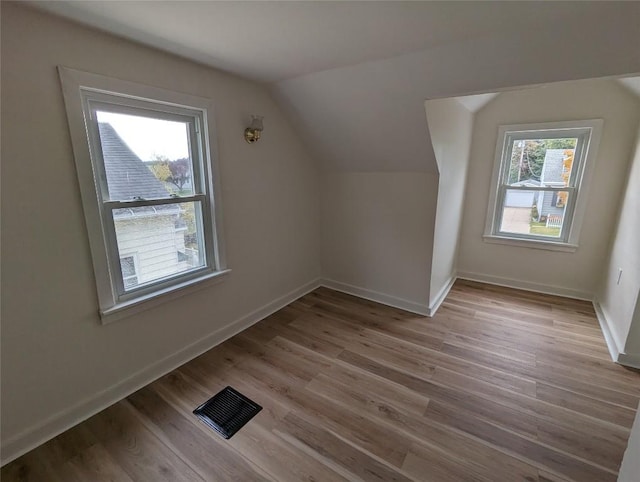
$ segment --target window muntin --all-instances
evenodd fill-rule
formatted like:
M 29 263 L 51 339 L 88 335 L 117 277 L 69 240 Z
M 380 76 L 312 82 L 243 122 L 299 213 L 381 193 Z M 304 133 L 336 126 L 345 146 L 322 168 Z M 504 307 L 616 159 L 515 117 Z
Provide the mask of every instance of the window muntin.
M 585 171 L 590 150 L 594 151 L 593 133 L 600 130 L 601 121 L 577 121 L 573 123 L 553 123 L 531 126 L 504 126 L 500 128 L 494 175 L 494 190 L 491 196 L 484 239 L 497 238 L 559 244 L 576 243 L 579 230 L 575 222 L 576 213 L 582 194 Z M 582 215 L 584 206 L 580 205 Z
M 91 250 L 101 318 L 105 322 L 116 320 L 193 291 L 199 283 L 221 281 L 229 271 L 226 267 L 221 229 L 221 210 L 218 195 L 219 187 L 213 133 L 213 103 L 208 99 L 60 67 L 59 69 Z M 157 255 L 154 261 L 168 269 L 151 271 L 148 258 L 150 245 L 141 250 L 130 242 L 123 226 L 140 221 L 146 217 L 157 228 L 162 225 L 161 233 L 148 241 L 161 241 L 171 245 L 171 250 L 162 248 L 162 259 Z M 131 134 L 144 134 L 145 130 L 153 133 L 151 145 L 158 155 L 151 159 Z M 126 152 L 130 157 L 111 163 L 109 140 L 113 141 L 115 131 L 121 153 Z M 122 178 L 133 182 L 124 183 L 114 180 L 114 167 L 121 170 Z M 167 140 L 180 147 L 177 151 L 165 146 Z M 111 124 L 111 133 L 104 133 L 102 124 Z M 168 132 L 172 130 L 180 132 L 177 142 Z M 136 128 L 121 130 L 123 124 L 137 124 Z M 130 262 L 134 256 L 135 278 Z

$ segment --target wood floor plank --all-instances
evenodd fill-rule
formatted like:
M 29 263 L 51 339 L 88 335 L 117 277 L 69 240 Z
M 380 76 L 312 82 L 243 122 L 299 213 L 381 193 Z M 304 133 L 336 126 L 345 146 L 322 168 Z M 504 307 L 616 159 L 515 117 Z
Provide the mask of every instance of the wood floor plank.
M 248 368 L 247 376 L 254 377 L 254 382 L 281 399 L 283 403 L 291 405 L 300 416 L 312 418 L 321 422 L 326 428 L 395 466 L 400 466 L 405 455 L 408 442 L 400 436 L 390 434 L 386 431 L 375 425 L 370 424 L 359 414 L 343 406 L 339 406 L 329 400 L 316 397 L 313 393 L 306 390 L 290 386 L 284 378 L 271 370 L 260 370 L 261 366 L 255 365 Z
M 613 424 L 607 419 L 593 417 L 583 411 L 575 411 L 563 406 L 550 403 L 532 396 L 525 395 L 486 383 L 481 380 L 438 367 L 430 380 L 435 383 L 460 389 L 497 402 L 508 407 L 533 415 L 540 419 L 572 428 L 578 428 L 583 431 L 586 438 L 595 434 L 601 437 L 608 437 L 613 444 L 620 444 L 629 434 L 629 428 L 633 422 L 618 424 Z
M 295 438 L 305 445 L 319 457 L 328 461 L 328 465 L 334 466 L 338 465 L 348 480 L 358 479 L 368 481 L 374 480 L 387 481 L 403 481 L 412 480 L 398 470 L 387 464 L 382 463 L 351 445 L 345 442 L 339 437 L 317 424 L 313 424 L 300 417 L 295 412 L 286 416 L 276 433 L 285 438 Z
M 377 374 L 385 373 L 387 378 L 405 386 L 410 386 L 412 390 L 422 395 L 432 401 L 436 400 L 455 408 L 471 410 L 477 416 L 503 424 L 511 430 L 524 434 L 535 437 L 537 433 L 537 420 L 530 415 L 506 406 L 461 390 L 450 389 L 443 385 L 434 384 L 430 381 L 407 375 L 376 363 L 375 361 L 368 359 L 369 370 L 375 370 Z
M 430 447 L 412 446 L 407 455 L 403 464 L 402 469 L 417 480 L 429 482 L 456 482 L 463 480 L 470 482 L 490 482 L 491 480 L 472 472 L 466 464 L 451 460 L 446 457 L 440 452 Z
M 279 330 L 278 335 L 281 337 L 299 345 L 331 358 L 335 358 L 340 352 L 344 350 L 344 346 L 323 339 L 317 336 L 303 332 L 290 325 Z
M 314 308 L 316 313 L 321 313 L 334 320 L 355 325 L 376 332 L 384 333 L 392 335 L 397 335 L 397 339 L 411 339 L 415 342 L 438 350 L 447 331 L 439 330 L 434 327 L 425 328 L 423 321 L 417 326 L 413 319 L 399 319 L 382 317 L 379 313 L 364 315 L 357 309 L 361 306 L 354 304 L 349 308 L 336 304 L 324 302 L 318 302 Z
M 110 455 L 133 480 L 146 480 L 167 481 L 182 480 L 192 482 L 199 482 L 204 480 L 184 461 L 164 444 L 135 418 L 126 401 L 122 401 L 101 412 L 88 420 L 87 425 L 92 432 L 100 441 Z
M 552 405 L 569 409 L 575 412 L 589 415 L 595 418 L 615 424 L 624 427 L 630 427 L 633 423 L 636 412 L 632 409 L 615 405 L 549 385 L 542 383 L 537 383 L 537 388 L 536 397 Z
M 336 362 L 335 366 L 329 370 L 318 375 L 307 387 L 308 388 L 316 381 L 322 381 L 327 379 L 351 387 L 352 389 L 364 394 L 374 392 L 376 396 L 408 412 L 418 415 L 422 415 L 426 409 L 428 402 L 428 398 L 407 388 L 379 377 L 373 375 L 366 371 L 355 369 L 350 364 Z
M 450 332 L 442 342 L 469 349 L 480 349 L 531 366 L 535 366 L 536 360 L 536 354 L 503 346 L 493 343 L 481 340 L 472 336 L 468 336 L 453 332 Z
M 81 424 L 63 433 L 41 446 L 36 450 L 29 452 L 12 463 L 2 468 L 0 480 L 36 481 L 49 480 L 55 481 L 59 480 L 57 473 L 59 468 L 74 457 L 99 443 L 98 439 L 94 436 L 85 424 Z
M 640 371 L 626 369 L 612 363 L 591 303 L 458 279 L 437 314 L 431 319 L 325 288 L 319 288 L 86 421 L 1 468 L 2 481 L 74 482 L 87 481 L 319 480 L 361 480 L 585 482 L 615 481 L 640 398 Z M 192 410 L 228 385 L 234 387 L 264 408 L 230 440 L 224 440 L 192 414 Z
M 65 463 L 56 471 L 56 475 L 61 481 L 70 482 L 84 482 L 88 481 L 97 482 L 133 482 L 133 480 L 124 470 L 109 454 L 100 444 L 96 444 L 78 454 Z
M 293 445 L 286 442 L 273 431 L 254 425 L 249 433 L 246 429 L 243 433 L 239 433 L 229 440 L 229 445 L 233 446 L 238 452 L 252 454 L 253 461 L 270 474 L 271 478 L 276 481 L 295 480 L 344 481 L 348 480 L 330 467 L 320 462 L 304 452 L 299 450 Z
M 440 403 L 431 401 L 427 410 L 426 416 L 441 423 L 458 429 L 505 451 L 513 454 L 530 463 L 543 465 L 555 472 L 575 480 L 616 481 L 616 471 L 610 471 L 589 463 L 585 460 L 573 457 L 544 445 L 499 428 L 468 413 L 453 410 Z
M 526 479 L 535 475 L 536 470 L 531 466 L 510 458 L 491 448 L 434 424 L 424 417 L 414 417 L 399 407 L 399 403 L 389 402 L 374 391 L 363 394 L 356 389 L 328 377 L 316 379 L 307 387 L 321 396 L 328 398 L 346 406 L 353 406 L 371 419 L 386 426 L 389 431 L 412 436 L 414 444 L 422 443 L 426 440 L 437 441 L 436 449 L 442 457 L 460 464 L 460 457 L 463 453 L 468 476 L 474 474 L 487 480 L 497 476 L 507 480 Z M 425 480 L 424 476 L 417 480 Z M 427 449 L 422 445 L 422 451 Z
M 637 393 L 640 388 L 628 382 L 610 377 L 599 377 L 595 375 L 587 375 L 586 371 L 580 368 L 575 368 L 557 365 L 538 360 L 535 368 L 498 356 L 487 354 L 478 350 L 462 348 L 454 345 L 444 344 L 442 350 L 445 354 L 465 360 L 478 366 L 482 366 L 505 373 L 516 374 L 520 377 L 533 382 L 540 381 L 561 387 L 568 386 L 573 391 L 587 395 L 591 394 L 602 400 L 632 408 L 637 407 L 640 398 Z M 588 383 L 581 380 L 589 380 Z

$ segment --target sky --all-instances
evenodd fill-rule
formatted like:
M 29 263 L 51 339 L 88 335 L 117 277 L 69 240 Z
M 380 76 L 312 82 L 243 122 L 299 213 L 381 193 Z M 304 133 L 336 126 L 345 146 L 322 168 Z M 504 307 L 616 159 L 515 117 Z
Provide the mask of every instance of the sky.
M 187 126 L 185 123 L 129 115 L 97 111 L 98 122 L 109 122 L 119 135 L 136 154 L 144 161 L 154 160 L 154 154 L 162 155 L 172 160 L 189 157 Z

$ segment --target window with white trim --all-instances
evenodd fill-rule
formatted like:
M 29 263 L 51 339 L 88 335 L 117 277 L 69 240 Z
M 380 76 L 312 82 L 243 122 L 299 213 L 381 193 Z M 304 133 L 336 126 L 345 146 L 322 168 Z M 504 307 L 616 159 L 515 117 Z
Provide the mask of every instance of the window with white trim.
M 204 99 L 60 67 L 60 71 L 91 248 L 102 320 L 115 319 L 155 304 L 161 299 L 227 272 L 221 242 L 219 201 L 217 197 L 217 171 L 211 141 L 213 135 L 210 100 Z
M 588 181 L 598 146 L 602 124 L 601 120 L 583 121 L 546 123 L 542 124 L 501 126 L 499 131 L 489 204 L 484 237 L 485 241 L 561 250 L 576 250 L 581 224 L 585 214 Z

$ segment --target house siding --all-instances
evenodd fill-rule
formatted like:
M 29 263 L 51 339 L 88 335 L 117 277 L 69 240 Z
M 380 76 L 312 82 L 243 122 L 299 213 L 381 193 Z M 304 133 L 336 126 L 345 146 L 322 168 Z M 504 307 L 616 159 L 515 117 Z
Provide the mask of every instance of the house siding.
M 565 208 L 561 207 L 554 206 L 552 202 L 553 200 L 553 192 L 544 192 L 542 196 L 540 196 L 541 202 L 539 200 L 538 208 L 540 215 L 548 215 L 552 214 L 563 215 Z
M 146 217 L 137 219 L 116 220 L 115 224 L 120 258 L 133 255 L 136 260 L 136 269 L 139 283 L 142 283 L 173 275 L 188 268 L 187 263 L 178 259 L 178 251 L 184 251 L 184 237 L 182 232 L 176 233 L 174 221 L 176 215 L 163 215 L 153 218 Z

